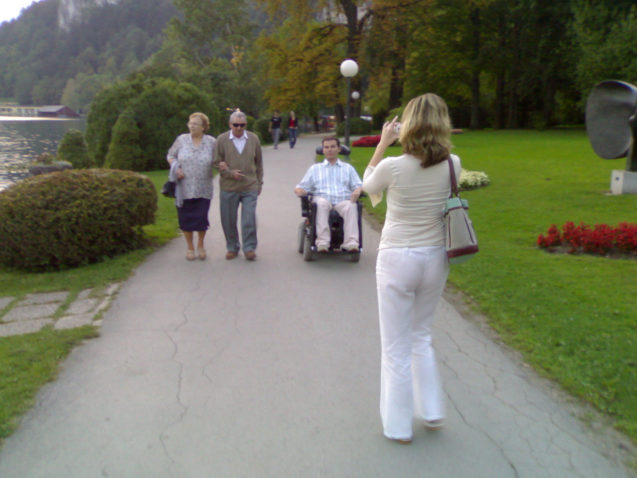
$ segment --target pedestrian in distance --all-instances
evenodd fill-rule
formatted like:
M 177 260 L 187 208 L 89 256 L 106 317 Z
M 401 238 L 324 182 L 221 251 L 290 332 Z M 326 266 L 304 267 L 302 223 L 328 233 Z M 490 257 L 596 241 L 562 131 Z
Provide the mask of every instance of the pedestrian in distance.
M 227 252 L 226 259 L 230 260 L 236 258 L 242 248 L 246 260 L 256 260 L 257 237 L 256 210 L 258 196 L 261 192 L 263 184 L 263 166 L 261 145 L 257 136 L 253 133 L 246 130 L 247 124 L 247 117 L 242 111 L 234 111 L 230 117 L 229 124 L 231 130 L 218 136 L 215 149 L 215 157 L 214 166 L 220 171 L 220 212 L 222 227 L 225 235 Z M 238 232 L 237 221 L 239 206 L 241 206 L 241 241 Z
M 357 201 L 362 191 L 362 182 L 356 170 L 348 163 L 341 161 L 338 157 L 340 150 L 340 141 L 336 136 L 322 138 L 323 153 L 325 157 L 323 162 L 312 165 L 301 180 L 296 186 L 294 191 L 297 196 L 302 197 L 312 193 L 312 201 L 317 204 L 316 221 L 316 246 L 318 252 L 327 252 L 331 241 L 328 219 L 330 211 L 334 209 L 343 219 L 343 242 L 341 249 L 353 252 L 358 251 L 360 242 L 359 234 Z
M 288 122 L 288 133 L 290 148 L 294 148 L 297 139 L 298 127 L 298 121 L 294 111 L 290 111 L 290 116 Z
M 192 261 L 197 257 L 201 260 L 206 260 L 206 251 L 204 247 L 204 239 L 209 226 L 208 215 L 213 192 L 213 163 L 216 138 L 204 133 L 209 130 L 209 120 L 207 116 L 199 111 L 190 115 L 187 125 L 190 132 L 178 136 L 167 153 L 167 160 L 170 165 L 169 179 L 176 182 L 175 201 L 180 229 L 183 231 L 187 246 L 186 260 Z M 197 256 L 195 256 L 194 241 L 194 232 L 197 232 Z
M 278 149 L 279 139 L 280 141 L 281 130 L 282 118 L 279 114 L 279 110 L 275 110 L 269 124 L 268 130 L 272 136 L 274 147 L 274 149 Z
M 446 103 L 437 95 L 430 93 L 412 99 L 407 105 L 398 124 L 397 118 L 384 124 L 380 141 L 364 173 L 363 186 L 374 206 L 382 199 L 383 190 L 387 195 L 387 210 L 377 257 L 376 274 L 381 342 L 381 374 L 380 411 L 384 436 L 403 444 L 411 443 L 413 435 L 412 424 L 414 413 L 430 429 L 441 429 L 445 416 L 442 386 L 432 345 L 432 321 L 448 275 L 449 265 L 445 251 L 443 211 L 451 186 L 447 157 L 451 156 L 458 181 L 461 168 L 459 157 L 451 154 L 451 124 Z M 398 138 L 402 147 L 403 155 L 382 159 L 386 150 Z

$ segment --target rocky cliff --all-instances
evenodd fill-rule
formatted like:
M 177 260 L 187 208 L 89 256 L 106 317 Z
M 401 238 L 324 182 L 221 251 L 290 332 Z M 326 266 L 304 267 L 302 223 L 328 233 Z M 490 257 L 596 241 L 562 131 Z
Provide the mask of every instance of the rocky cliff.
M 61 29 L 68 31 L 72 23 L 81 20 L 83 12 L 87 8 L 93 6 L 101 6 L 107 4 L 117 4 L 121 0 L 60 0 L 58 10 L 58 24 Z

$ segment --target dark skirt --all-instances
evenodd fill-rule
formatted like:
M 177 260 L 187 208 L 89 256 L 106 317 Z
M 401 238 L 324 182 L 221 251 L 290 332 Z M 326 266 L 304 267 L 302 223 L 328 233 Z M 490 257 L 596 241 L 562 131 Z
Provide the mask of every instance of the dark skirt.
M 208 214 L 211 201 L 210 199 L 202 198 L 197 198 L 193 199 L 184 199 L 182 207 L 177 207 L 179 226 L 182 231 L 192 232 L 193 231 L 206 231 L 209 227 Z

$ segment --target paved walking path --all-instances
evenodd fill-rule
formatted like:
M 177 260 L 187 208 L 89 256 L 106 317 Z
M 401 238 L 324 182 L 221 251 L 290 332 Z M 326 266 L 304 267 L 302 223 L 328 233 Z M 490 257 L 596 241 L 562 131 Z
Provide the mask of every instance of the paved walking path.
M 258 204 L 259 230 L 258 260 L 252 263 L 241 258 L 226 262 L 216 200 L 211 209 L 212 228 L 206 239 L 209 260 L 186 262 L 184 241 L 180 237 L 152 255 L 119 290 L 102 318 L 101 336 L 75 349 L 64 364 L 58 380 L 42 389 L 35 406 L 0 452 L 0 478 L 173 477 L 543 477 L 628 477 L 632 474 L 617 461 L 619 442 L 591 429 L 572 415 L 573 408 L 480 330 L 478 323 L 464 319 L 448 301 L 442 301 L 434 335 L 447 395 L 447 428 L 433 433 L 417 425 L 412 445 L 398 445 L 382 437 L 378 408 L 379 386 L 379 349 L 374 272 L 378 232 L 364 225 L 364 252 L 358 265 L 332 256 L 306 264 L 297 251 L 297 230 L 301 206 L 291 190 L 313 160 L 317 137 L 303 137 L 291 151 L 284 142 L 277 151 L 265 147 L 265 187 Z

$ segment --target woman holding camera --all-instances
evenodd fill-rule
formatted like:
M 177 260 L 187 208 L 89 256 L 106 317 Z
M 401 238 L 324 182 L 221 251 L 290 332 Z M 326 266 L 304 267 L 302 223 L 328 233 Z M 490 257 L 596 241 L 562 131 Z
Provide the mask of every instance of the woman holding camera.
M 381 200 L 383 191 L 387 191 L 387 211 L 377 258 L 376 273 L 381 341 L 381 385 L 380 410 L 384 433 L 387 438 L 405 444 L 411 443 L 413 435 L 412 424 L 414 411 L 429 429 L 441 429 L 445 417 L 442 388 L 432 345 L 432 324 L 436 308 L 446 283 L 449 267 L 444 245 L 443 209 L 451 189 L 449 167 L 451 124 L 446 103 L 437 95 L 429 93 L 410 100 L 404 111 L 400 123 L 395 118 L 383 126 L 381 139 L 364 173 L 363 188 L 369 195 L 374 206 Z M 400 140 L 403 152 L 402 156 L 383 158 L 385 151 L 396 139 Z M 451 155 L 457 176 L 461 170 L 459 157 Z

